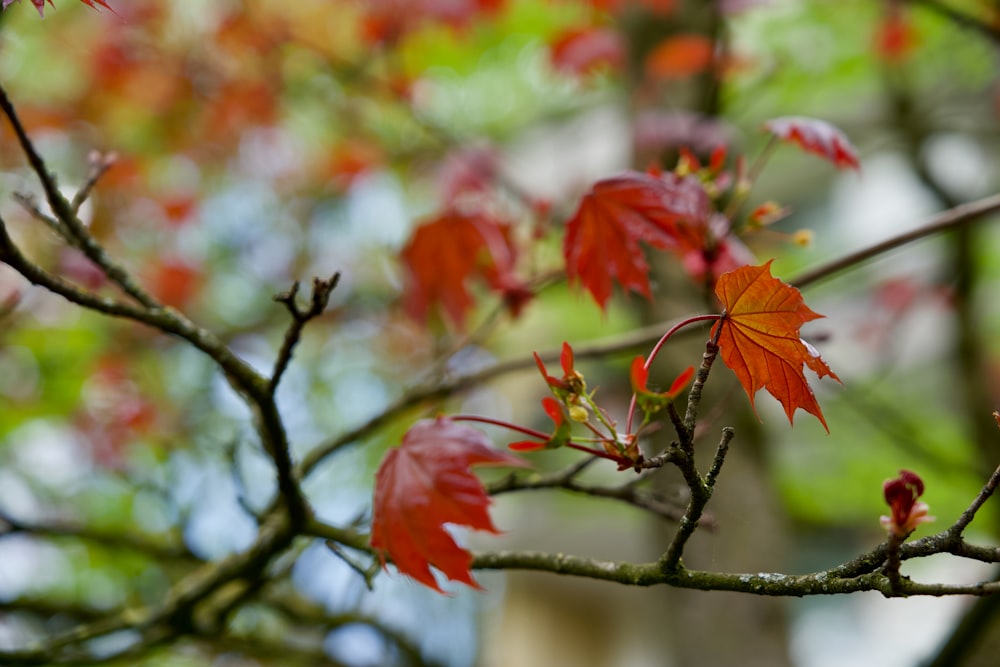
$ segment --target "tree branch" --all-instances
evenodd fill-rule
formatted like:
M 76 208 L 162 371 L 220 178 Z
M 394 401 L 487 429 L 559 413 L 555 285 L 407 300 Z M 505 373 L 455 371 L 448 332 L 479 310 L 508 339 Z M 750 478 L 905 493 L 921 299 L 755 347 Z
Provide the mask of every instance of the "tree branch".
M 160 306 L 145 308 L 94 295 L 44 270 L 24 256 L 9 235 L 5 221 L 0 217 L 0 261 L 10 266 L 31 283 L 43 287 L 84 308 L 107 315 L 129 319 L 180 337 L 209 356 L 223 372 L 229 382 L 255 413 L 257 418 L 257 429 L 263 444 L 275 463 L 279 492 L 287 504 L 294 523 L 300 524 L 309 511 L 293 470 L 284 424 L 276 406 L 269 382 L 238 357 L 212 333 L 196 325 L 174 309 Z
M 864 262 L 918 240 L 977 221 L 982 217 L 1000 210 L 1000 193 L 951 208 L 936 215 L 917 228 L 903 233 L 832 261 L 793 277 L 788 283 L 799 288 L 804 288 Z
M 297 470 L 299 476 L 306 476 L 320 463 L 343 447 L 359 442 L 404 413 L 424 403 L 438 400 L 511 373 L 534 367 L 533 357 L 523 356 L 515 359 L 506 360 L 472 373 L 449 380 L 414 387 L 383 411 L 365 423 L 315 448 L 304 457 Z M 918 240 L 953 228 L 980 220 L 986 215 L 1000 210 L 1000 195 L 994 195 L 938 213 L 920 227 L 802 273 L 790 279 L 789 283 L 800 288 L 805 288 L 861 263 Z M 675 321 L 643 327 L 624 334 L 573 347 L 575 358 L 582 359 L 603 357 L 644 348 L 656 342 Z M 560 350 L 554 349 L 539 355 L 545 363 L 553 363 L 559 360 Z M 702 329 L 690 327 L 677 335 L 692 335 Z
M 587 458 L 560 471 L 546 474 L 531 474 L 524 476 L 513 474 L 486 485 L 486 492 L 490 495 L 500 495 L 511 492 L 556 489 L 593 497 L 613 499 L 649 512 L 661 518 L 678 522 L 684 514 L 684 508 L 664 501 L 651 491 L 638 488 L 638 483 L 643 479 L 634 479 L 625 484 L 617 486 L 605 486 L 584 484 L 576 480 L 577 474 L 585 467 L 595 462 L 597 458 Z M 715 521 L 710 517 L 703 517 L 699 525 L 710 530 L 715 528 Z
M 49 538 L 73 538 L 99 545 L 109 549 L 133 551 L 154 558 L 168 560 L 185 560 L 195 562 L 202 562 L 193 553 L 180 543 L 131 533 L 98 531 L 85 526 L 62 523 L 47 523 L 23 521 L 0 511 L 0 539 L 6 535 L 23 534 Z

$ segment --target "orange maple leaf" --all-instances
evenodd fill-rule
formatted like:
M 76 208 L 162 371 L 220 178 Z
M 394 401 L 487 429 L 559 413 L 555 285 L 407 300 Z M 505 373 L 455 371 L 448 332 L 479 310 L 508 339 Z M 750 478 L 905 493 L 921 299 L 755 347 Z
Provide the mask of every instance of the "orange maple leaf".
M 829 430 L 818 403 L 804 375 L 804 367 L 808 366 L 820 378 L 827 376 L 841 382 L 814 349 L 800 337 L 800 328 L 806 322 L 823 317 L 806 306 L 800 293 L 797 289 L 773 277 L 770 272 L 771 261 L 759 266 L 746 266 L 721 276 L 716 287 L 716 294 L 725 308 L 724 315 L 713 328 L 713 337 L 720 327 L 718 343 L 722 360 L 736 375 L 747 393 L 755 412 L 754 399 L 757 390 L 764 388 L 781 402 L 791 423 L 795 409 L 801 408 L 814 415 Z
M 445 522 L 498 534 L 488 512 L 490 501 L 479 479 L 470 472 L 470 466 L 480 464 L 527 466 L 525 461 L 504 451 L 493 448 L 485 435 L 480 431 L 445 418 L 418 421 L 406 434 L 400 446 L 389 451 L 383 460 L 376 475 L 371 539 L 370 543 L 384 561 L 387 555 L 400 572 L 439 592 L 443 592 L 429 568 L 433 566 L 450 579 L 480 589 L 471 575 L 472 554 L 458 546 L 444 527 Z

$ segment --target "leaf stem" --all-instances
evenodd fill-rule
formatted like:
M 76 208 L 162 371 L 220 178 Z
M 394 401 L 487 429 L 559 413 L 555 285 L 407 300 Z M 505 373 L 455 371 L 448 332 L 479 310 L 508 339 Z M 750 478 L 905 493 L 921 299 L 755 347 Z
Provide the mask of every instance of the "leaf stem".
M 550 436 L 540 431 L 501 420 L 479 415 L 460 415 L 449 415 L 448 419 L 455 421 L 477 422 L 505 428 L 543 441 L 548 441 Z M 635 464 L 632 460 L 623 457 L 616 456 L 596 448 L 592 448 L 569 440 L 564 446 L 602 458 L 612 461 L 620 466 L 624 465 L 630 467 Z
M 755 159 L 746 176 L 747 187 L 741 192 L 737 191 L 730 200 L 723 214 L 731 223 L 736 214 L 752 192 L 753 185 L 779 144 L 779 138 L 772 134 L 768 142 Z M 739 191 L 740 184 L 738 181 L 736 186 Z
M 461 421 L 481 423 L 501 427 L 544 441 L 549 439 L 549 435 L 540 431 L 502 420 L 480 415 L 472 415 L 461 414 L 457 415 L 449 415 L 447 418 L 453 421 Z
M 648 371 L 659 352 L 669 339 L 679 330 L 691 324 L 704 321 L 713 320 L 718 320 L 721 316 L 714 314 L 694 316 L 681 321 L 674 325 L 665 333 L 660 338 L 653 347 L 645 361 L 644 368 Z M 635 411 L 637 404 L 637 395 L 633 393 L 630 403 L 626 424 L 626 434 L 633 434 L 632 427 Z

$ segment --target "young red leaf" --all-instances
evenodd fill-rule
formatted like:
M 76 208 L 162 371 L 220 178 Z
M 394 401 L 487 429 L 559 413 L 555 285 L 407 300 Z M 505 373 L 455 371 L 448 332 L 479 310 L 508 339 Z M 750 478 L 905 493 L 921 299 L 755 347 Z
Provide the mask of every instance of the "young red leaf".
M 515 451 L 535 451 L 547 448 L 548 442 L 541 440 L 524 440 L 509 443 L 508 448 Z
M 114 10 L 103 0 L 81 0 L 84 4 L 94 9 L 98 9 L 98 6 L 109 10 L 113 12 Z
M 881 525 L 900 538 L 904 538 L 914 531 L 919 524 L 933 521 L 934 517 L 928 516 L 929 507 L 926 503 L 917 501 L 924 492 L 924 484 L 921 478 L 915 473 L 906 469 L 900 470 L 897 478 L 886 480 L 883 486 L 884 497 L 891 510 L 891 516 L 880 516 Z
M 629 172 L 622 175 L 597 182 L 583 198 L 577 210 L 567 224 L 564 248 L 567 276 L 571 282 L 578 281 L 591 293 L 598 305 L 604 308 L 615 280 L 625 289 L 649 296 L 648 267 L 640 246 L 640 241 L 661 249 L 680 248 L 683 238 L 692 228 L 705 227 L 711 210 L 708 198 L 697 180 L 666 174 L 661 179 L 649 174 Z
M 672 400 L 678 396 L 694 375 L 694 367 L 689 367 L 676 378 L 667 392 L 657 393 L 648 388 L 647 384 L 649 372 L 645 365 L 645 360 L 641 355 L 634 358 L 630 370 L 630 377 L 633 391 L 636 395 L 637 403 L 644 412 L 651 415 L 665 408 Z
M 466 526 L 474 529 L 498 533 L 488 514 L 490 501 L 480 481 L 469 470 L 470 466 L 480 464 L 527 466 L 526 462 L 504 451 L 494 449 L 484 434 L 477 430 L 444 418 L 418 421 L 406 434 L 400 446 L 388 451 L 377 472 L 374 495 L 371 545 L 384 561 L 389 557 L 400 572 L 437 591 L 442 592 L 429 568 L 433 566 L 450 579 L 480 589 L 471 575 L 471 554 L 457 545 L 444 527 L 446 523 Z
M 559 378 L 549 375 L 543 362 L 536 351 L 532 353 L 540 372 L 552 391 L 560 400 L 574 402 L 578 401 L 578 396 L 586 391 L 586 385 L 582 374 L 574 369 L 574 353 L 569 343 L 564 341 L 560 357 L 561 366 L 563 371 L 563 377 Z
M 677 376 L 666 393 L 666 396 L 672 399 L 678 396 L 683 389 L 684 389 L 694 376 L 695 370 L 693 366 L 689 366 L 687 369 Z
M 720 326 L 719 345 L 722 360 L 737 375 L 753 406 L 756 392 L 763 387 L 781 402 L 791 423 L 795 409 L 801 408 L 814 415 L 829 430 L 817 401 L 804 375 L 804 367 L 808 366 L 820 378 L 827 376 L 840 380 L 810 345 L 801 339 L 799 331 L 803 323 L 823 317 L 806 306 L 799 291 L 793 287 L 771 276 L 770 261 L 763 265 L 743 267 L 720 277 L 716 287 L 716 294 L 725 308 L 725 315 L 713 328 L 713 336 Z
M 425 319 L 432 305 L 440 305 L 454 325 L 461 327 L 473 302 L 468 290 L 468 282 L 475 277 L 481 277 L 506 296 L 514 293 L 520 284 L 513 275 L 514 251 L 503 224 L 485 215 L 462 213 L 451 209 L 419 227 L 400 255 L 410 275 L 405 299 L 408 312 L 417 319 Z
M 546 441 L 532 440 L 519 441 L 508 444 L 509 448 L 516 451 L 531 451 L 556 448 L 563 446 L 570 441 L 572 426 L 566 419 L 563 406 L 552 397 L 543 397 L 542 402 L 543 408 L 555 424 L 556 428 L 554 433 Z
M 838 168 L 852 168 L 858 170 L 860 166 L 856 150 L 847 137 L 836 127 L 824 121 L 810 118 L 789 116 L 773 119 L 763 124 L 765 129 L 782 140 L 798 144 L 804 150 L 819 155 L 832 163 Z
M 560 363 L 565 377 L 569 377 L 575 375 L 575 363 L 574 352 L 569 343 L 564 341 L 562 347 L 560 358 Z M 537 355 L 536 357 L 536 364 L 537 362 Z

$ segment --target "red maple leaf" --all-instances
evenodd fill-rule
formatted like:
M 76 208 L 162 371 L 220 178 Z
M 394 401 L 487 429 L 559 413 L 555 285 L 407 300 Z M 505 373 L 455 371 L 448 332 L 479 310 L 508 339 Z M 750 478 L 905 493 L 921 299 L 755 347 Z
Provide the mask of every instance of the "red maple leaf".
M 473 277 L 481 277 L 494 289 L 502 293 L 516 316 L 520 307 L 531 297 L 526 288 L 512 273 L 516 252 L 510 240 L 507 226 L 488 216 L 481 214 L 468 214 L 453 210 L 449 210 L 419 227 L 401 253 L 401 258 L 410 275 L 405 298 L 407 311 L 416 319 L 425 319 L 432 305 L 440 305 L 454 324 L 460 328 L 473 302 L 467 285 Z
M 819 155 L 834 164 L 838 169 L 847 168 L 859 169 L 860 166 L 856 149 L 842 131 L 831 124 L 821 120 L 810 118 L 789 116 L 768 120 L 763 128 L 782 140 L 798 144 L 804 150 Z
M 797 289 L 771 276 L 769 261 L 761 266 L 746 266 L 721 276 L 716 287 L 716 294 L 725 308 L 724 316 L 713 328 L 713 337 L 720 326 L 718 345 L 723 362 L 734 372 L 748 395 L 753 407 L 756 392 L 763 387 L 781 402 L 791 423 L 795 409 L 801 408 L 817 417 L 829 432 L 824 417 L 804 374 L 804 367 L 808 366 L 820 378 L 827 376 L 840 381 L 814 349 L 799 336 L 803 323 L 823 317 L 806 306 L 800 293 Z
M 467 526 L 474 529 L 498 533 L 488 514 L 490 502 L 479 479 L 470 472 L 470 466 L 480 464 L 527 466 L 526 462 L 506 452 L 492 448 L 484 433 L 445 418 L 418 421 L 405 435 L 400 447 L 392 449 L 385 456 L 376 475 L 371 544 L 383 560 L 390 558 L 400 572 L 439 592 L 443 593 L 429 567 L 433 566 L 451 580 L 480 588 L 471 575 L 471 554 L 457 545 L 452 537 L 444 528 L 445 523 Z
M 567 224 L 564 248 L 567 276 L 570 282 L 579 281 L 592 295 L 599 306 L 604 307 L 611 293 L 613 279 L 625 288 L 650 297 L 648 276 L 649 268 L 639 245 L 640 241 L 660 249 L 672 248 L 684 254 L 691 245 L 700 247 L 711 211 L 710 200 L 696 179 L 679 177 L 671 173 L 658 177 L 645 173 L 629 172 L 622 175 L 597 182 L 583 198 L 577 210 Z

